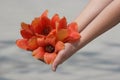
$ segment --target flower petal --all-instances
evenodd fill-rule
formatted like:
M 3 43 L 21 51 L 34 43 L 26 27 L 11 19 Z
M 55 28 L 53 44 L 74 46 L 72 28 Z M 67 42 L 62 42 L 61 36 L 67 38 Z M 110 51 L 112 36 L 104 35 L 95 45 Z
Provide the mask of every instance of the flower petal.
M 41 17 L 48 16 L 48 10 L 46 10 L 42 13 Z
M 54 30 L 56 27 L 56 22 L 59 22 L 60 19 L 58 14 L 56 14 L 52 17 L 51 21 L 51 25 L 53 28 Z
M 66 29 L 67 27 L 67 22 L 65 17 L 64 16 L 61 20 L 60 18 L 58 29 Z
M 25 30 L 26 30 L 30 29 L 30 25 L 23 22 L 21 24 L 21 28 Z
M 22 29 L 20 32 L 23 38 L 28 39 L 32 37 L 33 35 L 34 34 L 30 31 Z
M 43 48 L 41 47 L 39 47 L 33 51 L 32 56 L 37 59 L 42 60 L 44 60 L 44 55 L 45 53 Z
M 28 39 L 32 37 L 33 35 L 33 33 L 31 29 L 30 30 L 30 25 L 23 22 L 21 24 L 21 28 L 22 28 L 20 32 L 23 38 Z
M 65 48 L 65 46 L 63 42 L 59 41 L 58 41 L 55 46 L 55 50 L 56 48 L 55 52 L 59 52 L 61 50 Z
M 68 35 L 68 30 L 66 29 L 61 29 L 57 31 L 57 39 L 60 41 L 64 41 L 64 40 Z
M 42 29 L 42 25 L 40 21 L 40 18 L 36 18 L 32 21 L 31 25 L 31 29 L 32 29 L 34 33 L 40 33 L 43 28 Z
M 16 41 L 16 45 L 20 48 L 26 50 L 28 49 L 28 43 L 27 45 L 28 41 L 27 39 L 19 39 L 17 40 Z
M 33 37 L 29 39 L 28 44 L 28 49 L 33 51 L 34 50 L 38 47 L 37 38 L 35 37 Z
M 46 44 L 50 44 L 54 46 L 56 42 L 56 36 L 55 32 L 56 34 L 55 30 L 52 30 L 51 33 L 48 33 L 50 34 L 46 37 L 45 42 Z
M 43 29 L 45 27 L 49 27 L 50 25 L 50 19 L 46 16 L 42 17 L 41 16 L 41 21 Z
M 81 37 L 79 32 L 78 31 L 78 27 L 77 23 L 73 22 L 68 25 L 68 29 L 69 35 L 66 39 L 68 42 L 75 42 L 75 41 L 80 39 L 80 37 Z
M 45 63 L 50 64 L 52 64 L 57 55 L 56 53 L 45 53 L 44 58 Z
M 80 37 L 80 34 L 77 32 L 74 31 L 70 33 L 66 41 L 69 42 L 74 42 L 80 39 L 81 35 Z
M 68 27 L 69 30 L 78 32 L 78 27 L 77 23 L 73 22 L 69 24 Z
M 45 37 L 44 36 L 42 37 L 38 37 L 37 40 L 38 45 L 42 47 L 45 45 Z

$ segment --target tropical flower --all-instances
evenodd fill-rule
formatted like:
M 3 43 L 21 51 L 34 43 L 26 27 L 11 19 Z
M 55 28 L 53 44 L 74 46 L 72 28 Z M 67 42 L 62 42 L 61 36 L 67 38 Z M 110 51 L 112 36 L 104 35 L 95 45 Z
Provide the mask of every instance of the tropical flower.
M 57 36 L 56 34 L 58 40 L 64 42 L 74 42 L 80 39 L 81 36 L 80 35 L 78 31 L 78 27 L 77 23 L 73 22 L 69 24 L 68 24 L 67 28 L 65 25 L 63 28 L 63 25 L 61 29 L 61 26 L 58 26 L 61 24 L 57 23 L 58 27 L 57 29 L 56 27 L 56 32 Z
M 35 50 L 34 50 L 32 55 L 37 59 L 43 61 L 48 64 L 52 64 L 57 55 L 60 50 L 64 49 L 64 46 L 65 42 L 74 42 L 80 38 L 80 36 L 78 32 L 77 33 L 78 28 L 77 30 L 77 25 L 76 23 L 72 23 L 67 26 L 69 27 L 60 28 L 58 31 L 57 29 L 52 31 L 46 38 L 38 38 L 38 44 L 41 46 L 39 47 Z
M 48 64 L 52 64 L 52 63 L 56 57 L 60 50 L 64 49 L 64 44 L 67 42 L 74 42 L 80 39 L 80 35 L 78 31 L 78 27 L 77 23 L 73 22 L 69 24 L 67 24 L 67 21 L 65 17 L 61 18 L 60 18 L 58 14 L 56 14 L 51 18 L 52 19 L 48 18 L 48 10 L 46 10 L 46 12 L 45 10 L 41 16 L 34 19 L 31 23 L 32 24 L 27 24 L 23 22 L 21 24 L 21 28 L 20 32 L 22 37 L 22 39 L 18 39 L 16 42 L 16 43 L 18 47 L 23 49 L 26 50 L 32 51 L 32 56 Z
M 42 46 L 40 46 L 36 49 L 34 50 L 32 54 L 33 56 L 34 57 L 39 60 L 43 61 L 48 64 L 52 64 L 57 55 L 57 54 L 60 50 L 64 49 L 64 43 L 60 41 L 57 41 L 56 38 L 55 34 L 52 33 L 50 34 L 43 40 L 41 40 L 41 37 L 39 42 L 41 43 L 38 43 Z
M 61 23 L 59 24 L 62 25 L 62 19 L 60 19 L 58 14 L 55 14 L 50 20 L 48 17 L 48 10 L 46 10 L 46 12 L 45 10 L 41 16 L 34 19 L 31 24 L 27 24 L 23 22 L 21 24 L 21 28 L 20 32 L 22 37 L 24 38 L 22 39 L 20 39 L 16 41 L 17 46 L 23 49 L 32 51 L 36 49 L 37 48 L 39 44 L 37 46 L 37 38 L 43 37 L 42 38 L 47 36 L 51 31 L 52 33 L 52 30 L 56 29 L 56 22 L 57 22 Z
M 33 36 L 32 38 L 28 39 L 20 39 L 16 40 L 16 43 L 18 47 L 25 50 L 32 51 L 34 50 L 39 46 L 37 41 L 37 37 Z

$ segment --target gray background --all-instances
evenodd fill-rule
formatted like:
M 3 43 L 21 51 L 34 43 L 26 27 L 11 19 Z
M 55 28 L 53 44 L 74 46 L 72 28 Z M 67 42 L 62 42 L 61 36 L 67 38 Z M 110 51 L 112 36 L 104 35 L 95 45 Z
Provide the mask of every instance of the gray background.
M 48 9 L 49 11 L 49 17 L 50 17 L 55 13 L 57 12 L 61 17 L 65 15 L 68 20 L 68 22 L 70 22 L 74 20 L 80 13 L 86 4 L 87 4 L 88 0 L 0 0 L 0 80 L 64 80 L 115 80 L 120 80 L 120 29 L 120 25 L 118 25 L 111 30 L 107 32 L 90 43 L 85 47 L 79 51 L 67 61 L 58 68 L 57 72 L 52 72 L 51 70 L 51 66 L 46 65 L 43 63 L 35 59 L 31 56 L 31 53 L 20 49 L 15 45 L 15 40 L 22 37 L 19 35 L 20 23 L 23 21 L 29 23 L 34 19 L 32 18 L 39 16 L 44 10 Z

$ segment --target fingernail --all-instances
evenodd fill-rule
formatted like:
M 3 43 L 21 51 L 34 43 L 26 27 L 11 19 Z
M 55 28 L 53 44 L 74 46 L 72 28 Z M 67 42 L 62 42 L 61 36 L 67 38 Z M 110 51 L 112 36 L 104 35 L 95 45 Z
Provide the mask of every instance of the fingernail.
M 56 72 L 56 70 L 53 66 L 52 70 L 55 72 Z

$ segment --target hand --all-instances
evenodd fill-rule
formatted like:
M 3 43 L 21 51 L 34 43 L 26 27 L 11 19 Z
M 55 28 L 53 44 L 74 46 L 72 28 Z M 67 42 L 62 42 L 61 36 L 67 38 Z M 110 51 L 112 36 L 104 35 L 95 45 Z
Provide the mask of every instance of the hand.
M 58 54 L 52 65 L 52 70 L 55 71 L 56 71 L 56 70 L 59 64 L 60 65 L 61 64 L 74 54 L 76 52 L 76 48 L 75 44 L 69 43 L 65 43 L 65 49 L 61 50 Z

